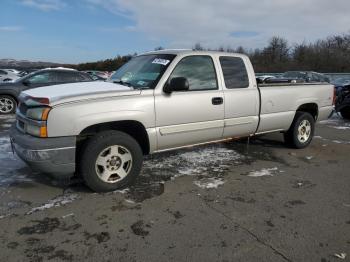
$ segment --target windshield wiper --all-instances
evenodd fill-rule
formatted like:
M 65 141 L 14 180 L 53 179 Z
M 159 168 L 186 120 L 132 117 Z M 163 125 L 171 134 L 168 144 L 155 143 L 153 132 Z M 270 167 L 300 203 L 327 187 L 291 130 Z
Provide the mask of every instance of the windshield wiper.
M 125 81 L 119 80 L 114 80 L 113 83 L 115 83 L 130 87 L 133 87 L 131 83 Z
M 130 87 L 131 87 L 136 90 L 137 88 L 137 90 L 141 90 L 145 88 L 135 86 L 134 87 L 131 83 L 120 80 L 116 80 L 112 82 L 115 83 L 123 85 Z

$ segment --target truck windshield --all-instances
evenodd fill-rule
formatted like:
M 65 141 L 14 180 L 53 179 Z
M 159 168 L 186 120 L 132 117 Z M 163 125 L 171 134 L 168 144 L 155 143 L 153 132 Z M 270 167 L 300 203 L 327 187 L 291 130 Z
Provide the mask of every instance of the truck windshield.
M 112 82 L 141 89 L 154 89 L 163 74 L 173 59 L 174 59 L 175 55 L 165 54 L 151 54 L 149 55 L 143 55 L 135 57 L 116 71 L 110 78 L 109 81 Z

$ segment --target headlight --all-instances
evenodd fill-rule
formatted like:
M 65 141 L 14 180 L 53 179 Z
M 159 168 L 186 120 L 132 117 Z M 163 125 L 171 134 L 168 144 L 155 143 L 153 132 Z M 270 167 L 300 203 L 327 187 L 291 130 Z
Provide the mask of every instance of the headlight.
M 28 109 L 26 113 L 26 117 L 30 118 L 31 119 L 42 121 L 46 121 L 48 117 L 49 111 L 52 109 L 48 107 L 35 107 L 37 108 L 32 108 Z
M 42 121 L 43 122 L 38 122 L 36 126 L 35 122 L 34 124 L 28 123 L 25 128 L 26 133 L 38 137 L 43 137 L 43 138 L 48 136 L 47 128 L 47 124 L 46 122 L 48 118 L 48 115 L 51 109 L 50 107 L 36 107 L 32 108 L 29 108 L 26 112 L 26 117 L 30 119 L 38 121 Z
M 31 125 L 27 125 L 26 128 L 26 133 L 27 133 L 34 136 L 39 137 L 43 137 L 41 138 L 47 137 L 47 127 L 45 126 L 39 126 Z

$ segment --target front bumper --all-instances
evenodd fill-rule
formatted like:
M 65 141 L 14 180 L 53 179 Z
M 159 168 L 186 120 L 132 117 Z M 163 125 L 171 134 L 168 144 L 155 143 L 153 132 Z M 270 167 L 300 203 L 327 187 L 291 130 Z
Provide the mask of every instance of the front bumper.
M 38 138 L 22 133 L 13 125 L 10 132 L 10 137 L 12 146 L 17 155 L 35 171 L 38 171 L 43 173 L 47 173 L 56 177 L 69 177 L 74 174 L 76 167 L 75 161 L 76 147 L 76 137 L 74 136 L 54 138 Z

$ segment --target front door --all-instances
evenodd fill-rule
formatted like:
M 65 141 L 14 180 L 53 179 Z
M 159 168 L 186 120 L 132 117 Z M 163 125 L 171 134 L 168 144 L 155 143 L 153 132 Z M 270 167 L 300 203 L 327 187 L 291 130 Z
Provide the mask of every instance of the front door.
M 45 86 L 53 85 L 57 83 L 56 75 L 55 72 L 46 71 L 44 72 L 40 72 L 36 74 L 25 80 L 26 84 L 26 88 L 24 89 L 30 89 Z
M 182 58 L 176 66 L 168 80 L 169 81 L 174 77 L 185 77 L 189 83 L 189 91 L 172 92 L 171 94 L 161 93 L 155 95 L 156 123 L 158 143 L 158 150 L 162 150 L 221 139 L 222 137 L 224 122 L 224 106 L 223 93 L 218 84 L 215 67 L 211 56 L 201 55 L 195 55 Z

